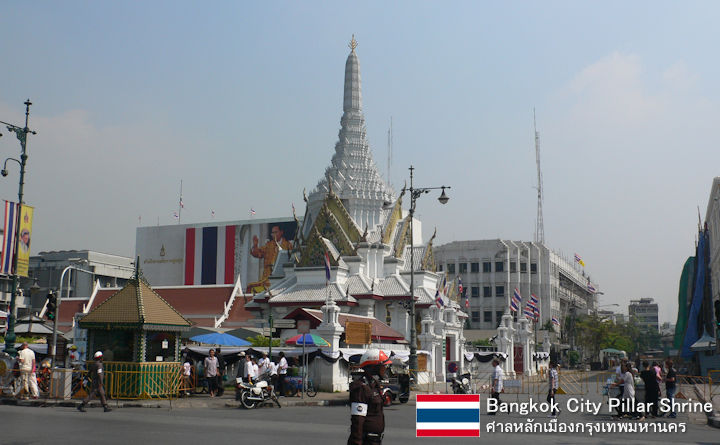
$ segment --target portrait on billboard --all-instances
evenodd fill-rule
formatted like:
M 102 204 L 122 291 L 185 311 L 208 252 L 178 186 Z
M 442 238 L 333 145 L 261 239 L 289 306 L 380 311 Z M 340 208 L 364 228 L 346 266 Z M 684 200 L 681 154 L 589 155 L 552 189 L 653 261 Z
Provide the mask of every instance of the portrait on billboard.
M 256 293 L 264 290 L 265 286 L 269 284 L 268 280 L 271 274 L 279 253 L 282 250 L 290 250 L 297 228 L 297 224 L 294 220 L 287 222 L 276 222 L 267 224 L 269 232 L 263 241 L 255 234 L 252 239 L 252 245 L 249 254 L 260 261 L 260 266 L 257 281 L 249 283 L 247 288 L 248 292 Z

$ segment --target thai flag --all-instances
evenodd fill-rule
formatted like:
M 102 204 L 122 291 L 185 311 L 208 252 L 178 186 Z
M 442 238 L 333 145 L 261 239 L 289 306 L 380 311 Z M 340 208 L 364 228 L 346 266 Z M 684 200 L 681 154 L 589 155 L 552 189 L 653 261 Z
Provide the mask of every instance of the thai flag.
M 559 326 L 560 326 L 560 322 L 558 320 L 554 315 L 551 319 L 553 324 Z
M 233 284 L 236 278 L 235 271 L 235 255 L 236 251 L 235 238 L 237 226 L 232 225 L 228 226 L 192 227 L 186 229 L 185 234 L 184 285 Z
M 252 208 L 250 210 L 250 215 L 252 216 L 256 215 L 256 211 Z
M 326 250 L 325 253 L 324 258 L 324 262 L 326 277 L 326 281 L 330 282 L 331 275 L 330 270 L 331 266 L 328 252 Z
M 444 301 L 441 294 L 440 293 L 438 289 L 436 292 L 435 299 L 436 305 L 439 309 L 440 308 L 444 307 Z
M 4 224 L 2 251 L 0 258 L 0 274 L 8 275 L 12 274 L 12 261 L 15 248 L 15 243 L 17 219 L 18 205 L 13 202 L 5 201 Z
M 463 294 L 463 286 L 462 282 L 461 277 L 458 276 L 458 291 L 460 296 L 464 295 Z
M 480 437 L 480 394 L 455 395 L 451 394 L 418 394 L 416 405 L 416 437 Z
M 592 293 L 596 293 L 597 292 L 593 285 L 588 280 L 587 287 L 588 291 Z
M 576 253 L 575 252 L 574 258 L 575 256 L 575 261 L 580 264 L 580 265 L 584 267 L 585 265 L 585 264 L 581 257 Z
M 537 297 L 533 294 L 531 294 L 528 304 L 535 309 L 538 307 L 539 301 Z
M 534 312 L 531 307 L 526 307 L 526 308 L 524 311 L 524 315 L 530 320 L 534 320 Z
M 522 298 L 518 289 L 516 288 L 515 287 L 513 296 L 511 300 L 510 307 L 512 311 L 517 312 L 519 311 L 520 303 L 521 305 Z

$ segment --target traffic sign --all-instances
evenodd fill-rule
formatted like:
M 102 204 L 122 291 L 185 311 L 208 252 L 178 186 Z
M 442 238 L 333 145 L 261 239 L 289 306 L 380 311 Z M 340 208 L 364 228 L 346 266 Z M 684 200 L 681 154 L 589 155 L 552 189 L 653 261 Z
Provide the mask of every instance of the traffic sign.
M 264 328 L 262 328 L 262 335 L 266 337 L 271 336 L 271 332 L 270 328 L 266 327 Z M 277 331 L 274 327 L 272 330 L 272 333 L 278 332 Z
M 295 328 L 296 324 L 296 321 L 292 319 L 279 319 L 277 320 L 273 320 L 273 326 L 277 328 L 290 329 Z
M 297 325 L 298 333 L 301 334 L 308 334 L 310 331 L 310 321 L 308 320 L 299 320 L 297 321 Z
M 449 373 L 457 373 L 458 369 L 458 363 L 455 361 L 449 361 L 448 364 L 447 369 Z

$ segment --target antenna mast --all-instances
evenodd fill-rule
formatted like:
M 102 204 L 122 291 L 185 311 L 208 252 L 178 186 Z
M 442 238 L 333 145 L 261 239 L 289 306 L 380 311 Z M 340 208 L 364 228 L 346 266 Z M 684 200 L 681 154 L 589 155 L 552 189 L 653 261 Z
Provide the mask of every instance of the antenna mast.
M 535 148 L 536 154 L 537 176 L 538 180 L 537 187 L 537 194 L 538 198 L 537 209 L 537 216 L 536 225 L 535 242 L 538 243 L 544 244 L 545 241 L 544 236 L 543 213 L 542 208 L 543 197 L 542 192 L 542 177 L 540 159 L 539 134 L 536 127 L 535 109 L 533 107 L 533 120 L 534 126 Z
M 388 140 L 387 175 L 387 182 L 388 186 L 391 186 L 391 170 L 392 154 L 393 144 L 392 121 L 392 117 L 391 115 L 390 123 L 390 127 L 388 131 Z

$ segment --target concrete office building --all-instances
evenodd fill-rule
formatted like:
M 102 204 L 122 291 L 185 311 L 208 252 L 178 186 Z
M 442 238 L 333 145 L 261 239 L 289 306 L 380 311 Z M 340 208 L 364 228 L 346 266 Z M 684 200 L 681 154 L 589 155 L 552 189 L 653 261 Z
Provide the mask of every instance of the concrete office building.
M 596 310 L 598 284 L 591 282 L 583 267 L 572 258 L 568 259 L 540 243 L 494 239 L 489 240 L 457 241 L 438 246 L 434 252 L 439 271 L 445 271 L 450 279 L 460 275 L 470 305 L 468 317 L 471 329 L 489 330 L 497 328 L 503 314 L 507 311 L 515 288 L 519 290 L 522 297 L 522 304 L 518 313 L 520 317 L 530 295 L 535 294 L 540 302 L 541 325 L 555 317 L 563 326 L 566 316 L 574 312 L 578 315 Z
M 655 331 L 659 331 L 658 310 L 658 304 L 651 298 L 642 298 L 638 300 L 631 300 L 627 310 L 630 318 L 634 317 L 637 319 L 638 325 L 642 328 Z

